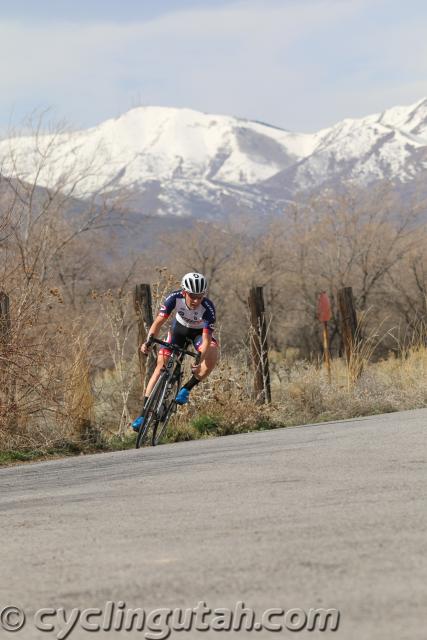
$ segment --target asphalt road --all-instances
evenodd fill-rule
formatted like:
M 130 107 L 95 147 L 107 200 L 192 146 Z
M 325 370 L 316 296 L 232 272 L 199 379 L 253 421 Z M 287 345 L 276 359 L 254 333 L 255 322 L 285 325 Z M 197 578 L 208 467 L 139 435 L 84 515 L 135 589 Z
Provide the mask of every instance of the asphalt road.
M 5 606 L 15 605 L 25 610 L 27 620 L 24 629 L 13 634 L 0 630 L 0 638 L 57 638 L 66 623 L 52 615 L 41 622 L 56 624 L 53 632 L 36 630 L 33 615 L 38 609 L 65 607 L 67 620 L 73 608 L 106 607 L 106 602 L 115 600 L 114 625 L 121 623 L 117 613 L 126 608 L 190 608 L 205 600 L 207 608 L 229 607 L 233 611 L 238 600 L 255 609 L 258 621 L 266 608 L 292 609 L 337 608 L 341 615 L 337 632 L 241 631 L 238 637 L 271 638 L 285 637 L 390 640 L 427 638 L 427 541 L 426 466 L 427 409 L 348 421 L 231 436 L 222 438 L 20 466 L 0 470 L 1 565 L 0 604 L 3 623 L 18 619 L 4 614 Z M 68 638 L 143 638 L 148 630 L 84 632 L 79 620 Z M 173 638 L 221 638 L 224 632 L 195 630 L 171 633 Z M 159 630 L 150 637 L 165 637 Z

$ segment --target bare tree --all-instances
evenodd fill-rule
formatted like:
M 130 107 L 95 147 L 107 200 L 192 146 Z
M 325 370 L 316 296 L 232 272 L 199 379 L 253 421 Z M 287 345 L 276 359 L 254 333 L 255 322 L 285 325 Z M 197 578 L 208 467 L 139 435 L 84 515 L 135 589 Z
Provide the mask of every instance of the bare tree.
M 54 166 L 60 156 L 64 140 L 62 131 L 42 134 L 40 121 L 38 127 L 28 139 L 15 138 L 6 148 L 2 144 L 0 195 L 1 210 L 0 223 L 2 232 L 0 246 L 0 289 L 6 289 L 11 299 L 12 330 L 7 369 L 17 382 L 16 398 L 22 414 L 24 404 L 23 397 L 32 398 L 32 408 L 41 406 L 35 400 L 35 395 L 42 394 L 48 407 L 48 397 L 58 399 L 58 385 L 50 382 L 52 376 L 67 379 L 59 373 L 66 361 L 60 359 L 60 353 L 66 354 L 68 344 L 63 332 L 82 315 L 83 309 L 77 310 L 77 298 L 84 295 L 90 287 L 87 275 L 95 263 L 102 264 L 102 252 L 96 252 L 103 227 L 108 223 L 117 203 L 96 194 L 85 200 L 78 199 L 79 187 L 97 169 L 95 159 L 80 166 L 76 157 L 68 163 L 68 169 L 63 171 L 53 180 Z

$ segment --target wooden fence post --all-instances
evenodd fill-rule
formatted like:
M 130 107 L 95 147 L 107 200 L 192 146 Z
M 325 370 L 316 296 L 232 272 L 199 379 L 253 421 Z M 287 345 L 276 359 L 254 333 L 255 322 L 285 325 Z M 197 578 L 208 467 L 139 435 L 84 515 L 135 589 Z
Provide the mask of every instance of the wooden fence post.
M 10 339 L 11 326 L 10 311 L 10 307 L 9 298 L 7 294 L 0 290 L 0 342 L 3 348 L 8 346 Z
M 137 345 L 142 383 L 145 384 L 155 368 L 156 360 L 152 351 L 147 358 L 140 351 L 141 344 L 148 338 L 148 331 L 153 322 L 152 299 L 150 284 L 140 284 L 135 286 L 134 299 L 134 307 L 137 315 L 138 323 L 138 330 Z
M 8 372 L 9 364 L 11 337 L 11 326 L 10 305 L 9 296 L 4 292 L 0 290 L 0 414 L 5 417 L 9 429 L 15 430 L 17 426 L 17 422 L 15 398 L 16 379 L 14 377 L 13 372 Z
M 349 364 L 356 345 L 357 319 L 353 296 L 352 287 L 346 287 L 338 290 L 338 303 L 340 311 L 342 337 L 345 349 L 347 362 Z
M 268 352 L 267 327 L 265 312 L 265 308 L 262 287 L 253 287 L 250 291 L 248 302 L 250 311 L 251 327 L 251 343 L 252 357 L 254 369 L 254 396 L 257 403 L 262 404 L 271 402 L 271 394 Z
M 329 384 L 331 382 L 331 362 L 330 351 L 329 336 L 328 323 L 331 318 L 331 307 L 329 297 L 326 291 L 322 291 L 319 296 L 318 303 L 318 314 L 319 320 L 322 324 L 323 350 L 323 355 L 324 361 L 327 371 Z

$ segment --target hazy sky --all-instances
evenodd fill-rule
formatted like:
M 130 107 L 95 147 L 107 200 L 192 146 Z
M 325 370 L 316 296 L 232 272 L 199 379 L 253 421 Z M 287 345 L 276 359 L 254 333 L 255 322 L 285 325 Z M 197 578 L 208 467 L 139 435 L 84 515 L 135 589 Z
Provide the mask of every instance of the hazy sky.
M 398 104 L 410 104 L 427 96 L 427 0 L 73 0 L 0 0 L 0 129 L 4 132 L 10 122 L 16 124 L 35 109 L 52 107 L 56 116 L 79 128 L 93 125 L 141 104 L 183 107 L 256 119 L 296 131 L 313 131 L 332 124 L 343 118 L 364 116 Z

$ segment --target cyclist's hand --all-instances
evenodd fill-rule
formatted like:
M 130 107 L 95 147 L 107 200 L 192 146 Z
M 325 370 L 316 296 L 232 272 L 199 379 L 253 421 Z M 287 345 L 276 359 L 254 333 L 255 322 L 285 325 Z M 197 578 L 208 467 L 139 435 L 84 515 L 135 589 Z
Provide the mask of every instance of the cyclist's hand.
M 149 337 L 149 339 L 141 345 L 141 351 L 144 355 L 148 355 L 150 351 L 152 344 L 152 343 Z

